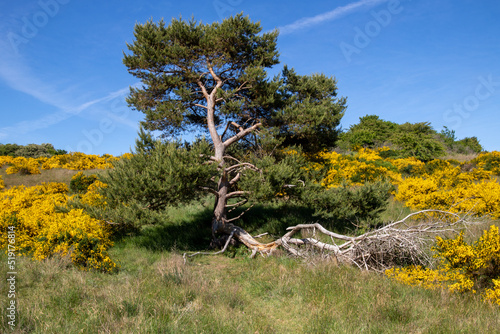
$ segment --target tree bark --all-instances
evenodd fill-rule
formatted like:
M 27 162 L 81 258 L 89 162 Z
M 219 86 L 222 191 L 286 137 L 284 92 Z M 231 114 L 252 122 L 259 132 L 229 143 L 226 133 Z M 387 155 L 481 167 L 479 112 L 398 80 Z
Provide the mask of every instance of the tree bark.
M 230 171 L 235 170 L 234 166 L 227 166 L 225 159 L 225 151 L 227 147 L 241 139 L 255 130 L 263 124 L 257 123 L 245 129 L 241 126 L 233 122 L 229 122 L 226 127 L 222 136 L 218 134 L 215 123 L 216 94 L 218 89 L 223 85 L 223 81 L 217 76 L 209 65 L 209 70 L 216 84 L 210 94 L 202 82 L 198 80 L 198 84 L 207 102 L 206 108 L 207 112 L 207 125 L 214 147 L 214 161 L 218 164 L 218 168 L 221 174 L 217 184 L 217 188 L 215 192 L 216 196 L 212 221 L 212 232 L 213 244 L 217 244 L 217 235 L 232 236 L 244 244 L 252 250 L 254 256 L 257 252 L 270 254 L 278 245 L 274 242 L 269 244 L 263 244 L 259 242 L 243 229 L 231 223 L 227 216 L 227 202 L 229 198 L 235 197 L 239 197 L 245 192 L 230 192 L 231 186 L 239 179 L 239 175 L 232 178 L 230 176 Z M 223 137 L 227 130 L 231 125 L 236 127 L 239 131 L 234 135 L 223 142 Z

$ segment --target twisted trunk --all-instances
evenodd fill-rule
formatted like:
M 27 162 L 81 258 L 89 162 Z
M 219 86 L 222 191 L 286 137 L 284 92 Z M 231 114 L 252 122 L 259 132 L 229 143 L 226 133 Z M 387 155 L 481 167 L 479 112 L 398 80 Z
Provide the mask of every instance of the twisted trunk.
M 223 81 L 216 75 L 211 66 L 207 66 L 211 75 L 216 84 L 210 93 L 199 79 L 198 84 L 206 100 L 207 121 L 207 125 L 215 150 L 212 160 L 218 164 L 220 175 L 215 193 L 216 198 L 214 208 L 214 214 L 212 220 L 212 236 L 214 244 L 221 244 L 216 242 L 218 235 L 227 236 L 232 236 L 253 250 L 254 254 L 258 251 L 262 253 L 266 252 L 268 253 L 276 248 L 275 243 L 267 244 L 263 244 L 259 242 L 243 229 L 231 223 L 231 219 L 228 219 L 227 212 L 228 198 L 241 197 L 244 192 L 239 191 L 231 192 L 231 188 L 230 171 L 234 171 L 225 160 L 225 152 L 226 148 L 252 132 L 259 127 L 262 123 L 257 123 L 250 126 L 245 129 L 240 125 L 234 122 L 229 122 L 226 129 L 233 125 L 238 131 L 236 134 L 224 141 L 224 136 L 225 132 L 220 136 L 217 131 L 215 123 L 215 110 L 217 102 L 217 90 L 222 87 Z M 239 177 L 239 175 L 234 178 L 235 183 Z

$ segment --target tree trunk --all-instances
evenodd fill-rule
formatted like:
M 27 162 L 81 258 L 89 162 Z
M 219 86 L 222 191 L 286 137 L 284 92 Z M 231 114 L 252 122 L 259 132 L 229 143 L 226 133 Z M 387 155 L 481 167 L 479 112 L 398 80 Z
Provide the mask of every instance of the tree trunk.
M 227 147 L 236 142 L 259 127 L 261 123 L 255 124 L 245 129 L 238 125 L 239 131 L 236 135 L 224 141 L 218 133 L 216 128 L 215 121 L 216 94 L 218 89 L 223 86 L 223 81 L 214 73 L 213 69 L 209 66 L 210 72 L 213 78 L 217 83 L 213 90 L 209 93 L 201 81 L 198 84 L 207 101 L 206 109 L 207 111 L 207 125 L 215 150 L 213 159 L 217 163 L 221 175 L 217 186 L 214 213 L 212 220 L 212 235 L 214 244 L 221 244 L 217 242 L 217 234 L 228 236 L 233 236 L 252 250 L 254 255 L 258 251 L 262 253 L 269 253 L 277 247 L 276 243 L 264 244 L 259 242 L 243 229 L 231 223 L 227 216 L 227 201 L 229 197 L 231 184 L 229 178 L 229 171 L 225 161 L 225 151 Z
M 212 220 L 212 245 L 222 245 L 225 243 L 225 239 L 219 241 L 217 235 L 226 238 L 231 235 L 252 250 L 255 255 L 256 252 L 265 253 L 270 253 L 279 246 L 274 242 L 267 244 L 263 244 L 258 241 L 242 228 L 231 223 L 227 217 L 227 202 L 231 187 L 227 170 L 225 167 L 224 153 L 225 149 L 224 143 L 215 146 L 215 156 L 216 160 L 219 164 L 221 175 L 218 182 L 217 193 L 214 208 L 214 212 Z

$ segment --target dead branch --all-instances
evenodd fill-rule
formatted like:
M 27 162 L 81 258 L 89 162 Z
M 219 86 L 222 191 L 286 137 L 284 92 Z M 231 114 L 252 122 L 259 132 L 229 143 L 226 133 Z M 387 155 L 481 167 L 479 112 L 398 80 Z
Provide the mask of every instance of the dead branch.
M 231 233 L 228 238 L 222 250 L 215 252 L 197 252 L 189 255 L 186 253 L 183 254 L 184 264 L 186 264 L 187 258 L 188 257 L 193 257 L 197 255 L 215 255 L 220 254 L 225 252 L 233 237 L 234 233 Z
M 232 171 L 234 169 L 244 169 L 248 168 L 253 170 L 256 171 L 260 171 L 258 172 L 262 171 L 254 165 L 250 163 L 239 163 L 226 168 L 226 172 Z
M 239 215 L 238 216 L 227 220 L 227 222 L 230 222 L 235 221 L 239 219 L 251 209 L 254 205 L 253 204 L 250 206 Z M 228 211 L 228 213 L 233 210 L 236 208 L 232 208 L 232 209 Z
M 308 224 L 301 224 L 287 228 L 288 232 L 273 242 L 263 244 L 255 239 L 262 235 L 253 237 L 239 227 L 229 224 L 230 228 L 227 233 L 229 237 L 223 249 L 215 253 L 209 253 L 199 252 L 188 256 L 190 257 L 201 254 L 219 254 L 225 251 L 231 239 L 235 238 L 249 248 L 252 252 L 252 258 L 258 253 L 263 256 L 272 254 L 278 247 L 282 247 L 286 252 L 293 256 L 311 260 L 316 256 L 333 259 L 336 263 L 354 265 L 363 270 L 372 270 L 381 272 L 389 268 L 399 265 L 422 265 L 427 266 L 432 263 L 432 259 L 428 251 L 429 245 L 437 236 L 449 233 L 455 233 L 476 223 L 465 219 L 469 216 L 460 216 L 454 213 L 438 210 L 422 210 L 408 215 L 400 220 L 389 223 L 381 227 L 358 236 L 349 236 L 329 231 L 318 223 Z M 302 232 L 309 236 L 302 238 L 292 237 L 298 232 Z M 235 217 L 232 222 L 240 217 Z
M 318 253 L 328 257 L 334 257 L 339 263 L 350 263 L 367 270 L 383 271 L 396 265 L 429 265 L 432 261 L 427 251 L 429 243 L 438 235 L 451 232 L 456 233 L 461 228 L 474 224 L 454 213 L 438 210 L 423 210 L 411 214 L 398 221 L 392 222 L 379 228 L 355 237 L 340 234 L 329 231 L 319 224 L 301 224 L 288 228 L 289 232 L 275 242 L 280 245 L 292 255 L 299 257 L 306 258 Z M 298 239 L 291 237 L 299 231 L 307 231 L 313 235 L 322 234 L 330 237 L 331 243 L 323 242 L 314 237 Z M 408 222 L 411 218 L 419 215 L 428 215 L 424 221 L 416 221 Z

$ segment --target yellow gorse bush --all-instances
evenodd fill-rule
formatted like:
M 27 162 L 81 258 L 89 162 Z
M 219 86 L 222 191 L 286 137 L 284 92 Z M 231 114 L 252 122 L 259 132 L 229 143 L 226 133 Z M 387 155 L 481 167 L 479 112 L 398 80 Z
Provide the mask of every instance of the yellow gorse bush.
M 41 185 L 32 187 L 18 186 L 0 193 L 0 231 L 2 236 L 0 240 L 0 249 L 7 246 L 7 230 L 9 226 L 14 226 L 16 235 L 16 248 L 19 255 L 28 255 L 37 260 L 42 260 L 53 255 L 70 256 L 74 264 L 83 269 L 94 269 L 109 272 L 115 269 L 116 265 L 109 257 L 107 250 L 112 244 L 110 238 L 111 234 L 107 224 L 92 218 L 81 209 L 73 209 L 66 212 L 57 211 L 57 206 L 64 206 L 68 199 L 68 187 L 62 183 L 45 183 Z
M 404 172 L 406 170 L 411 171 L 411 173 L 420 174 L 424 172 L 425 168 L 425 163 L 413 157 L 408 157 L 410 158 L 388 159 L 388 161 L 389 161 L 397 168 L 400 173 Z
M 492 152 L 481 153 L 479 156 L 472 160 L 472 162 L 477 164 L 478 167 L 492 172 L 497 175 L 500 175 L 500 152 L 496 151 L 492 151 Z
M 492 279 L 493 287 L 494 288 L 486 289 L 484 295 L 484 299 L 493 303 L 500 305 L 500 279 Z
M 14 174 L 20 172 L 26 174 L 41 174 L 40 168 L 45 170 L 59 168 L 74 170 L 105 169 L 112 168 L 114 163 L 124 158 L 129 159 L 133 155 L 130 153 L 126 153 L 119 157 L 115 157 L 107 154 L 101 156 L 95 155 L 91 155 L 78 152 L 74 153 L 59 155 L 55 155 L 49 158 L 45 157 L 33 158 L 18 157 L 14 158 L 9 156 L 0 156 L 0 168 L 4 165 L 9 165 L 6 171 L 9 174 Z
M 321 184 L 327 188 L 337 187 L 344 183 L 351 185 L 360 185 L 366 182 L 372 182 L 383 179 L 387 179 L 396 184 L 402 181 L 401 175 L 393 170 L 397 169 L 389 162 L 381 158 L 376 151 L 368 149 L 360 149 L 356 155 L 352 157 L 333 152 L 324 152 L 320 154 L 320 157 L 325 160 L 328 167 L 326 175 Z
M 0 174 L 0 190 L 2 190 L 6 187 L 5 186 L 2 176 Z
M 436 269 L 423 268 L 419 266 L 411 266 L 404 268 L 393 268 L 386 271 L 386 275 L 397 281 L 413 286 L 420 286 L 428 289 L 445 288 L 452 292 L 468 292 L 475 293 L 482 290 L 483 299 L 500 305 L 500 234 L 497 226 L 492 225 L 477 241 L 471 244 L 466 243 L 462 232 L 455 238 L 446 240 L 440 237 L 436 239 L 437 245 L 432 249 L 437 252 L 435 256 L 439 261 Z
M 405 179 L 399 184 L 395 199 L 405 203 L 406 206 L 415 209 L 437 209 L 446 210 L 457 213 L 470 213 L 478 215 L 490 215 L 495 218 L 500 218 L 500 184 L 492 178 L 492 172 L 479 168 L 474 169 L 468 172 L 461 171 L 460 167 L 454 167 L 446 162 L 441 161 L 433 163 L 441 165 L 431 173 L 425 173 L 421 176 L 415 177 L 409 177 Z
M 0 156 L 0 168 L 4 166 L 4 165 L 8 165 L 12 163 L 12 161 L 14 158 L 10 156 Z
M 107 187 L 108 186 L 104 183 L 98 180 L 97 180 L 89 186 L 87 192 L 81 196 L 80 200 L 84 204 L 96 207 L 103 208 L 105 207 L 107 203 L 106 202 L 105 197 L 99 193 L 99 189 Z
M 42 163 L 42 169 L 62 168 L 74 170 L 104 169 L 113 167 L 113 163 L 119 160 L 120 158 L 109 155 L 106 154 L 102 156 L 94 155 L 89 155 L 82 153 L 77 152 L 69 154 L 57 155 L 53 156 Z
M 9 174 L 14 174 L 19 172 L 23 174 L 41 174 L 39 167 L 40 167 L 39 163 L 36 159 L 20 157 L 15 157 L 17 158 L 13 158 L 10 162 L 11 166 L 7 168 L 6 173 Z

